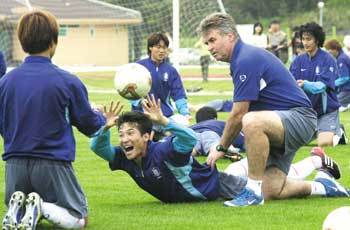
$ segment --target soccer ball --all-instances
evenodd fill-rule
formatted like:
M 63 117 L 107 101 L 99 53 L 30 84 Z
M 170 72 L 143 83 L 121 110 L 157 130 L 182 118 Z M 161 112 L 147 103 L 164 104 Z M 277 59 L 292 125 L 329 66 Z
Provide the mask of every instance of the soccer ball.
M 323 230 L 344 230 L 349 229 L 350 225 L 350 206 L 343 206 L 345 207 L 341 207 L 334 210 L 327 216 L 323 224 Z
M 117 91 L 123 98 L 132 100 L 136 100 L 142 98 L 147 95 L 151 88 L 152 82 L 150 73 L 145 67 L 140 64 L 134 63 L 130 63 L 124 65 L 117 69 L 114 80 L 114 86 Z

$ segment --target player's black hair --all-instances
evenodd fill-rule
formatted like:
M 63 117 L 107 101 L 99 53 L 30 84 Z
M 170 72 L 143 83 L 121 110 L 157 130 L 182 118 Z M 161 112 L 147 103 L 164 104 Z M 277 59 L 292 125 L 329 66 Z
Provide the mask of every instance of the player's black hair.
M 280 21 L 276 19 L 274 21 L 273 19 L 270 23 L 270 27 L 272 24 L 280 24 Z
M 208 120 L 213 119 L 217 119 L 217 111 L 213 108 L 211 107 L 205 106 L 201 108 L 196 112 L 196 123 L 197 123 Z
M 156 32 L 158 33 L 153 33 L 149 35 L 147 42 L 147 52 L 150 57 L 151 52 L 150 49 L 150 48 L 159 44 L 161 42 L 159 41 L 164 41 L 164 42 L 167 48 L 169 45 L 169 40 L 165 33 L 161 32 Z
M 259 26 L 259 28 L 260 26 L 262 30 L 261 30 L 259 34 L 260 36 L 263 32 L 264 27 L 263 26 L 260 22 L 256 22 L 253 27 L 253 34 L 255 34 L 255 28 Z
M 121 125 L 125 123 L 132 123 L 136 124 L 137 129 L 140 131 L 141 135 L 148 133 L 149 134 L 151 133 L 153 124 L 152 125 L 152 121 L 143 113 L 139 112 L 126 112 L 119 116 L 118 123 L 118 129 L 120 129 Z
M 306 33 L 312 35 L 315 39 L 318 46 L 319 47 L 323 47 L 323 46 L 325 39 L 325 32 L 324 32 L 322 27 L 316 23 L 315 22 L 311 22 L 305 24 L 300 27 L 300 38 L 302 39 L 303 34 Z

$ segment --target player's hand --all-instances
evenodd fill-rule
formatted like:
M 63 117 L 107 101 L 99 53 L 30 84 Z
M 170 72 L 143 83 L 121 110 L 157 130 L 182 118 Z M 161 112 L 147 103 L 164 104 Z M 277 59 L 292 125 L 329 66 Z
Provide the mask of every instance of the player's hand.
M 216 150 L 215 146 L 211 148 L 207 158 L 206 163 L 212 167 L 213 169 L 215 166 L 216 162 L 218 159 L 223 157 L 224 156 L 224 152 L 220 152 Z
M 148 117 L 154 122 L 158 123 L 158 124 L 166 126 L 167 125 L 169 121 L 168 120 L 163 114 L 161 110 L 161 103 L 159 98 L 157 102 L 153 94 L 151 96 L 147 95 L 147 98 L 142 101 L 142 105 L 144 112 L 144 114 Z
M 106 119 L 105 130 L 107 130 L 116 125 L 119 115 L 123 108 L 123 104 L 122 106 L 119 101 L 115 104 L 114 101 L 112 101 L 109 108 L 108 109 L 105 105 L 103 108 L 103 114 Z
M 184 116 L 186 117 L 186 118 L 189 122 L 190 123 L 192 119 L 192 116 L 189 114 Z
M 304 84 L 304 80 L 300 80 L 302 79 L 298 80 L 297 81 L 298 86 L 302 88 Z

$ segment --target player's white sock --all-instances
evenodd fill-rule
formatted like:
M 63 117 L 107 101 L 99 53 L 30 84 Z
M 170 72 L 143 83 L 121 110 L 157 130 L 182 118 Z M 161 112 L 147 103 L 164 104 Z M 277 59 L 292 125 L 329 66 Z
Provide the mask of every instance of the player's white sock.
M 312 181 L 311 183 L 310 181 L 311 189 L 311 194 L 309 195 L 318 195 L 316 196 L 322 195 L 326 195 L 326 191 L 324 185 L 319 182 Z
M 67 209 L 63 208 L 52 203 L 43 202 L 42 207 L 42 213 L 44 218 L 56 225 L 63 228 L 72 229 L 80 229 L 84 227 L 86 223 L 86 221 L 84 218 L 80 219 L 71 215 Z
M 245 158 L 237 162 L 232 163 L 226 168 L 224 172 L 231 175 L 247 178 L 248 176 L 248 165 L 247 158 Z
M 261 190 L 262 184 L 262 180 L 254 180 L 248 177 L 247 183 L 246 187 L 251 188 L 249 189 L 253 190 L 256 195 L 262 195 L 262 188 Z
M 303 180 L 308 176 L 316 169 L 318 169 L 322 167 L 322 159 L 318 156 L 310 156 L 296 163 L 291 165 L 288 175 L 289 178 L 300 180 Z

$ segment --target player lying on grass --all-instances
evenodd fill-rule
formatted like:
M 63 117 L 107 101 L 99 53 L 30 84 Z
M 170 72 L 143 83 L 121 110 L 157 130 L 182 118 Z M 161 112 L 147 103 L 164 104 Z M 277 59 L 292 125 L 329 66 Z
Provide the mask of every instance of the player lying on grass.
M 98 155 L 109 162 L 109 167 L 113 170 L 121 170 L 125 171 L 132 177 L 139 187 L 163 202 L 171 203 L 176 202 L 181 202 L 215 200 L 219 198 L 230 199 L 236 196 L 246 185 L 246 179 L 227 174 L 205 164 L 200 164 L 191 155 L 193 149 L 197 141 L 195 132 L 189 128 L 176 123 L 164 116 L 160 109 L 160 102 L 152 98 L 142 102 L 144 114 L 137 112 L 128 112 L 124 113 L 118 118 L 119 113 L 113 111 L 119 111 L 119 102 L 115 107 L 111 106 L 109 110 L 105 109 L 106 124 L 104 129 L 95 137 L 91 141 L 91 149 Z M 320 172 L 318 175 L 317 181 L 313 181 L 307 184 L 308 195 L 318 194 L 319 190 L 326 191 L 325 196 L 349 196 L 343 187 L 327 174 Z M 165 130 L 171 131 L 174 135 L 167 138 L 159 142 L 151 142 L 152 121 L 163 126 Z M 109 129 L 117 124 L 120 141 L 120 146 L 113 147 L 110 143 L 110 133 Z
M 224 130 L 225 122 L 217 120 L 217 113 L 215 109 L 208 107 L 203 107 L 196 112 L 196 118 L 197 124 L 190 126 L 197 134 L 197 138 L 198 140 L 192 155 L 208 155 L 211 148 L 215 148 L 219 142 Z M 291 165 L 288 175 L 289 178 L 303 180 L 315 170 L 325 170 L 336 179 L 340 179 L 341 175 L 339 168 L 336 162 L 326 155 L 321 147 L 316 147 L 311 150 L 311 156 Z M 240 160 L 237 159 L 240 156 L 236 154 L 227 154 L 230 159 L 237 156 L 236 162 L 229 165 L 225 172 L 229 174 L 246 178 L 248 177 L 248 165 L 247 158 Z M 244 150 L 244 136 L 242 131 L 231 146 L 235 149 L 237 148 Z

